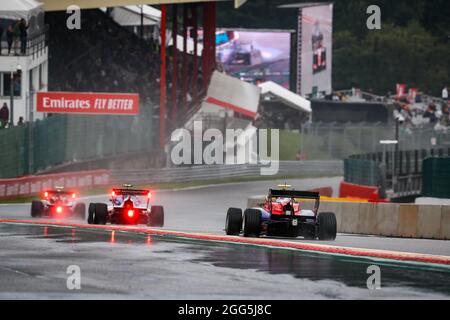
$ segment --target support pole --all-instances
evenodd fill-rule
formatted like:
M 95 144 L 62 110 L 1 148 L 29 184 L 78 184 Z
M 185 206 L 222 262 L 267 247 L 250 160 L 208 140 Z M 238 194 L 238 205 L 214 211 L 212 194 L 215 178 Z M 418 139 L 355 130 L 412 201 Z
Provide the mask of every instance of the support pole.
M 173 5 L 172 20 L 172 49 L 173 49 L 172 54 L 172 102 L 171 117 L 172 127 L 176 126 L 177 118 L 177 100 L 178 78 L 178 51 L 177 46 L 178 26 L 178 22 L 177 5 Z
M 183 55 L 182 78 L 182 101 L 183 111 L 187 111 L 187 102 L 188 82 L 188 53 L 187 49 L 188 27 L 188 6 L 185 4 L 183 4 Z
M 141 11 L 140 16 L 140 38 L 143 39 L 143 34 L 144 20 L 144 16 L 143 11 L 144 5 L 141 5 L 140 7 Z
M 193 67 L 192 74 L 193 72 L 192 87 L 192 92 L 194 104 L 197 104 L 198 98 L 198 86 L 197 88 L 198 80 L 198 23 L 197 6 L 195 3 L 192 7 L 193 32 L 194 47 L 193 58 Z
M 9 127 L 15 126 L 14 125 L 14 71 L 11 71 L 10 76 L 10 120 Z
M 212 73 L 216 66 L 216 45 L 215 41 L 216 27 L 216 2 L 207 2 L 203 4 L 203 9 L 204 13 L 203 17 L 204 25 L 204 45 L 202 55 L 202 67 L 203 85 L 205 90 L 206 90 L 210 80 Z
M 161 57 L 160 78 L 160 146 L 161 150 L 164 150 L 166 139 L 166 124 L 165 120 L 166 112 L 167 92 L 166 81 L 166 27 L 167 9 L 167 5 L 161 5 L 161 25 L 160 30 L 161 42 L 160 53 Z
M 34 173 L 34 147 L 33 143 L 34 139 L 33 135 L 34 125 L 34 95 L 35 93 L 33 88 L 31 88 L 29 95 L 29 100 L 28 131 L 28 174 L 30 175 Z
M 205 83 L 208 65 L 209 56 L 210 38 L 209 21 L 210 23 L 208 8 L 207 3 L 203 3 L 202 7 L 203 15 L 203 48 L 201 56 L 202 83 L 203 87 L 205 87 Z

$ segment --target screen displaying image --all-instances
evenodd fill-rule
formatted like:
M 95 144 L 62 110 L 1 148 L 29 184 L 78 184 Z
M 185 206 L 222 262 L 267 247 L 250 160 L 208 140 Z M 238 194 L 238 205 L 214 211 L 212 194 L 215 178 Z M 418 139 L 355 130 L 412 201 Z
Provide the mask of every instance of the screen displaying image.
M 290 72 L 291 32 L 285 32 L 240 31 L 219 30 L 216 34 L 217 56 L 217 60 L 226 73 L 245 81 L 253 83 L 259 83 L 267 81 L 272 81 L 289 89 Z
M 312 41 L 313 61 L 312 70 L 314 74 L 326 70 L 327 65 L 326 62 L 326 47 L 324 47 L 324 36 L 320 28 L 320 21 L 316 20 L 313 31 L 312 36 Z
M 299 28 L 298 53 L 299 58 L 298 62 L 297 81 L 297 92 L 304 96 L 315 96 L 319 93 L 331 93 L 331 80 L 332 72 L 331 68 L 332 62 L 332 23 L 333 5 L 322 5 L 307 7 L 300 9 L 299 20 Z

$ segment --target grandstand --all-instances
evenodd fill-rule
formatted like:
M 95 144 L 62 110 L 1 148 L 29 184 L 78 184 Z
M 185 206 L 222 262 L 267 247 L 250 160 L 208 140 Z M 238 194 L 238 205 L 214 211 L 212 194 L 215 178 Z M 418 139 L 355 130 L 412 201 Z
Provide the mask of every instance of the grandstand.
M 138 38 L 135 34 L 120 26 L 105 13 L 97 9 L 83 10 L 82 17 L 83 29 L 75 31 L 57 27 L 66 22 L 67 14 L 64 12 L 50 12 L 46 14 L 46 21 L 51 31 L 49 45 L 51 49 L 49 61 L 49 91 L 107 92 L 134 92 L 139 93 L 141 101 L 145 104 L 158 105 L 158 84 L 156 75 L 159 71 L 159 62 L 157 53 L 149 50 L 147 42 Z
M 70 3 L 62 1 L 44 1 L 44 6 L 35 6 L 45 10 L 46 35 L 41 42 L 44 46 L 44 62 L 48 69 L 48 82 L 46 69 L 39 69 L 39 79 L 47 87 L 35 86 L 35 90 L 42 90 L 70 92 L 106 92 L 139 93 L 141 114 L 136 117 L 39 114 L 45 118 L 33 124 L 33 117 L 38 118 L 34 112 L 30 112 L 31 117 L 25 117 L 25 125 L 0 132 L 0 145 L 4 151 L 1 156 L 3 165 L 0 171 L 0 177 L 15 177 L 34 173 L 77 168 L 95 168 L 100 165 L 108 167 L 117 166 L 155 166 L 161 164 L 162 152 L 167 141 L 167 134 L 186 120 L 186 116 L 199 109 L 214 67 L 215 57 L 214 35 L 215 31 L 215 1 L 172 1 L 173 5 L 160 5 L 160 42 L 155 43 L 154 39 L 144 39 L 125 26 L 120 25 L 111 15 L 112 11 L 99 8 L 122 5 L 137 5 L 140 1 L 76 1 L 81 9 L 81 30 L 71 30 L 64 28 L 68 15 L 65 10 Z M 187 29 L 201 27 L 203 31 L 203 47 L 195 40 L 187 45 Z M 171 39 L 167 39 L 166 30 L 169 20 L 173 31 Z M 30 88 L 26 87 L 20 94 L 24 99 L 29 96 Z M 30 82 L 24 76 L 20 81 L 22 85 Z M 14 0 L 20 7 L 22 0 Z M 20 110 L 26 110 L 25 106 L 20 106 Z M 136 165 L 136 159 L 143 160 Z M 104 158 L 112 160 L 105 163 Z M 127 161 L 120 160 L 122 155 Z

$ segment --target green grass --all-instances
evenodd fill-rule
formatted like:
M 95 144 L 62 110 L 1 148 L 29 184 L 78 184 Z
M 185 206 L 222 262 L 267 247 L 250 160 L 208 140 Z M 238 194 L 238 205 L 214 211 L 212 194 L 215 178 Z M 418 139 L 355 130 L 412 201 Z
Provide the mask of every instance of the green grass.
M 358 149 L 358 136 L 354 136 L 362 131 L 357 131 L 353 134 L 349 130 L 345 136 L 341 133 L 335 132 L 331 135 L 317 136 L 311 134 L 303 135 L 301 133 L 287 130 L 280 130 L 280 160 L 285 161 L 289 161 L 296 160 L 296 155 L 299 150 L 306 154 L 306 160 L 331 160 L 331 152 L 336 155 L 340 155 L 344 158 L 352 154 L 362 153 L 363 151 Z M 327 140 L 331 138 L 331 142 Z
M 310 135 L 305 135 L 303 139 L 301 134 L 293 131 L 281 130 L 280 133 L 280 161 L 289 161 L 296 160 L 296 155 L 299 150 L 307 154 L 307 160 L 331 160 L 327 152 L 321 151 L 321 147 L 324 143 L 323 138 L 319 137 L 315 137 Z

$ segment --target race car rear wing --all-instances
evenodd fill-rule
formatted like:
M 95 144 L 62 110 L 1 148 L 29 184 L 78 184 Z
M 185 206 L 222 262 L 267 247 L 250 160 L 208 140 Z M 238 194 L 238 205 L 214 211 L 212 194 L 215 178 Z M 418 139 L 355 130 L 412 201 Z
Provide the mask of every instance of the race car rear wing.
M 150 191 L 148 190 L 127 189 L 126 189 L 113 189 L 113 193 L 117 196 L 118 195 L 128 195 L 141 196 L 145 196 L 149 195 Z
M 318 192 L 304 191 L 288 190 L 270 189 L 269 192 L 269 197 L 278 197 L 293 198 L 312 199 L 316 199 L 316 200 L 320 199 L 320 195 Z
M 55 189 L 57 190 L 52 189 L 50 190 L 45 190 L 44 193 L 46 192 L 47 194 L 52 195 L 56 194 L 63 195 L 71 195 L 75 193 L 74 191 L 61 190 Z
M 269 189 L 269 202 L 270 208 L 272 208 L 272 204 L 273 198 L 289 198 L 293 201 L 296 199 L 309 199 L 314 200 L 314 206 L 313 211 L 315 215 L 317 215 L 320 203 L 320 194 L 317 192 L 307 191 L 285 190 L 273 189 Z

